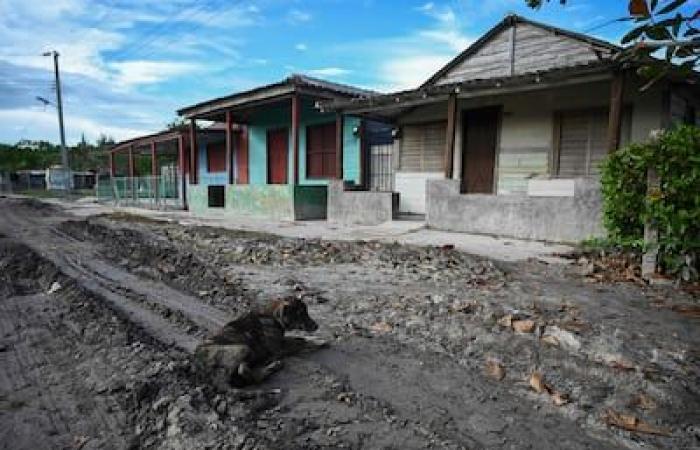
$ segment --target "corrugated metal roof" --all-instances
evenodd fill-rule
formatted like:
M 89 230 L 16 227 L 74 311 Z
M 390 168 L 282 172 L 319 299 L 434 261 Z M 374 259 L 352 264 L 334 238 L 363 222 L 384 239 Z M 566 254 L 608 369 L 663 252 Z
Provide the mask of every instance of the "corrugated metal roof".
M 257 95 L 264 95 L 266 91 L 270 91 L 272 97 L 279 95 L 275 92 L 281 88 L 289 88 L 289 92 L 294 92 L 298 88 L 305 88 L 318 91 L 319 95 L 330 93 L 340 96 L 352 98 L 361 98 L 377 94 L 378 92 L 320 79 L 301 74 L 293 74 L 281 81 L 261 86 L 248 90 L 216 98 L 185 107 L 177 111 L 179 115 L 186 115 L 198 109 L 210 107 L 214 107 L 219 103 L 226 103 L 235 101 L 239 99 L 244 102 L 247 97 L 251 97 Z

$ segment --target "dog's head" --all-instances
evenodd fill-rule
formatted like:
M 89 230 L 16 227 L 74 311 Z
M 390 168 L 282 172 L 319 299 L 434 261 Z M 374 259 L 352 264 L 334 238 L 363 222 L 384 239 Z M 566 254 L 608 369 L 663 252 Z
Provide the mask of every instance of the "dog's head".
M 317 323 L 309 316 L 306 304 L 301 300 L 297 298 L 289 298 L 275 301 L 272 308 L 272 313 L 275 318 L 285 330 L 303 330 L 308 332 L 312 332 L 318 329 Z

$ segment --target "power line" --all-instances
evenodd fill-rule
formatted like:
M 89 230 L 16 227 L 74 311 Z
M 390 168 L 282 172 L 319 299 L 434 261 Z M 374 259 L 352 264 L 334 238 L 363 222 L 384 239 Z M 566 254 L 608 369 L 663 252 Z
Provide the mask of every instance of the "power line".
M 211 0 L 207 0 L 195 6 L 181 10 L 179 13 L 160 23 L 144 35 L 139 42 L 129 47 L 127 47 L 112 54 L 112 58 L 119 57 L 123 57 L 144 48 L 159 38 L 163 33 L 169 29 L 171 29 L 180 22 L 183 22 L 187 18 L 207 7 L 210 6 Z
M 229 8 L 226 8 L 226 3 L 224 2 L 213 8 L 212 8 L 206 16 L 201 18 L 199 25 L 191 32 L 196 33 L 209 24 L 208 22 L 215 18 L 218 14 L 222 13 L 227 10 L 234 6 L 238 6 L 235 4 L 229 5 Z M 164 36 L 166 39 L 166 44 L 165 48 L 167 49 L 177 42 L 180 38 L 179 36 Z M 152 55 L 159 50 L 163 48 L 152 48 L 152 49 L 141 56 L 145 58 Z
M 631 20 L 631 18 L 627 17 L 621 17 L 623 18 L 619 18 L 606 21 L 597 25 L 595 25 L 587 29 L 583 30 L 583 33 L 589 33 L 616 23 L 626 22 L 627 21 Z

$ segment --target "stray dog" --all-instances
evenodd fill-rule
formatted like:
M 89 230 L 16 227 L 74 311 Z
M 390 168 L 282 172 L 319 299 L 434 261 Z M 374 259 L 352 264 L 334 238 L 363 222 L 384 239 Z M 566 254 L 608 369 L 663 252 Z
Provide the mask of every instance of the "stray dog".
M 198 346 L 195 352 L 195 361 L 203 373 L 211 377 L 212 384 L 220 391 L 225 391 L 232 385 L 237 387 L 260 383 L 283 366 L 278 358 L 295 352 L 294 348 L 287 348 L 294 341 L 284 337 L 285 332 L 291 330 L 300 330 L 312 332 L 318 329 L 316 322 L 309 317 L 306 304 L 301 300 L 293 297 L 274 301 L 267 309 L 260 312 L 252 312 L 228 323 L 218 332 Z

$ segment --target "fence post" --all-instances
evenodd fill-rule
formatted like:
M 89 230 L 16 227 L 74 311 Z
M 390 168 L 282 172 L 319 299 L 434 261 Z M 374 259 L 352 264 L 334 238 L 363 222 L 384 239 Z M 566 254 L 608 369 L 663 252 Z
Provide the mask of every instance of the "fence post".
M 649 280 L 653 278 L 657 271 L 657 267 L 659 248 L 658 244 L 659 234 L 657 225 L 654 220 L 647 218 L 644 225 L 644 239 L 645 249 L 642 258 L 642 276 L 645 280 Z M 647 168 L 647 199 L 657 198 L 660 194 L 660 180 L 654 168 Z

